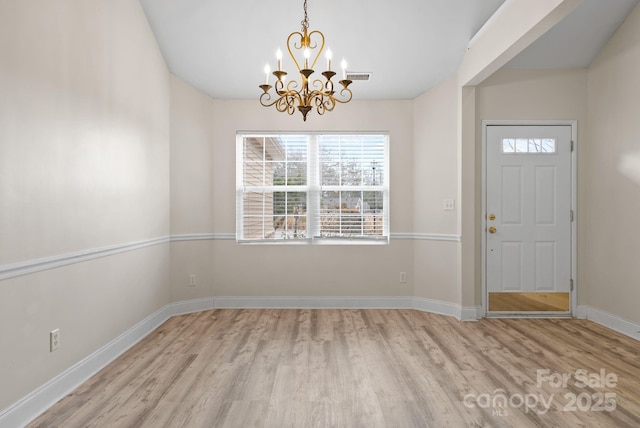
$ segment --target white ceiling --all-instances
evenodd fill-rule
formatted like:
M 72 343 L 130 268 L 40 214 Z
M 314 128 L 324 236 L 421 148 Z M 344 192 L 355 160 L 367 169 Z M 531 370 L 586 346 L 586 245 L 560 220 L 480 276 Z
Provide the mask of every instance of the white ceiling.
M 310 29 L 324 32 L 327 45 L 333 52 L 335 66 L 344 57 L 348 62 L 349 71 L 373 73 L 370 82 L 353 82 L 354 99 L 412 99 L 454 73 L 460 64 L 471 38 L 505 0 L 307 0 Z M 264 65 L 268 62 L 275 67 L 275 52 L 279 46 L 286 53 L 286 39 L 291 32 L 299 31 L 303 13 L 303 0 L 140 0 L 170 71 L 214 98 L 257 98 L 261 91 L 257 86 L 264 82 Z M 585 0 L 573 13 L 507 65 L 516 68 L 555 68 L 588 66 L 595 56 L 639 0 Z M 294 67 L 284 61 L 283 68 L 290 71 Z
M 628 15 L 640 0 L 584 0 L 575 11 L 541 37 L 506 65 L 507 68 L 566 68 L 585 67 L 589 66 L 599 52 Z

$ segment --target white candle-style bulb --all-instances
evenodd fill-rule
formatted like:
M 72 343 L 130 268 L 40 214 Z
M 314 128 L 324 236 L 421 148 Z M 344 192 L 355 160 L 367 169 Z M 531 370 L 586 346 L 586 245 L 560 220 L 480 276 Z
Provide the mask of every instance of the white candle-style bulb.
M 279 47 L 276 53 L 278 71 L 281 71 L 282 61 L 282 52 Z
M 304 63 L 304 68 L 307 69 L 308 67 L 308 60 L 310 57 L 311 53 L 309 49 L 307 48 L 305 48 L 303 52 L 304 58 L 305 58 Z
M 268 84 L 269 79 L 270 67 L 268 63 L 267 63 L 264 68 L 265 76 L 265 84 Z
M 346 75 L 347 63 L 345 59 L 342 59 L 341 63 L 341 67 L 343 72 L 343 79 L 346 79 Z
M 327 70 L 330 71 L 331 71 L 331 65 L 332 53 L 330 49 L 327 49 L 327 51 L 325 55 L 327 60 Z

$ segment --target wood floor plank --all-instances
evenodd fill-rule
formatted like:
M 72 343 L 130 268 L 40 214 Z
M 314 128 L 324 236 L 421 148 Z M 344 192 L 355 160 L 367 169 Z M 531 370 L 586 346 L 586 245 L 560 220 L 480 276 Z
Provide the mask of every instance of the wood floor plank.
M 301 427 L 557 427 L 640 427 L 640 343 L 586 320 L 560 319 L 488 319 L 466 324 L 452 318 L 413 310 L 274 310 L 226 310 L 209 311 L 174 317 L 31 423 L 28 427 L 255 427 L 264 428 Z M 598 377 L 602 371 L 618 376 L 615 385 L 578 384 L 576 370 Z M 616 410 L 598 408 L 598 399 L 610 393 Z M 554 378 L 569 375 L 566 384 L 554 384 Z

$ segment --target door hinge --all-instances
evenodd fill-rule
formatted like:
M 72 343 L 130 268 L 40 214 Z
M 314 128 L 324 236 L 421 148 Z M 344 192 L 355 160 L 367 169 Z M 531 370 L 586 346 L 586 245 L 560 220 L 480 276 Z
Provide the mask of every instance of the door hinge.
M 573 279 L 570 279 L 570 291 L 573 291 L 574 289 L 574 283 Z
M 572 140 L 570 144 L 570 147 L 572 153 L 574 150 L 574 141 Z
M 574 220 L 574 212 L 572 209 L 570 212 L 570 221 L 573 222 Z

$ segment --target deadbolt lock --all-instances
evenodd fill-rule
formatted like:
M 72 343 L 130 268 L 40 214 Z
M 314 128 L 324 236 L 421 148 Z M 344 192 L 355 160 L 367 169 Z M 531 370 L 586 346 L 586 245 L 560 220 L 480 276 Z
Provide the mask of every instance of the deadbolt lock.
M 488 219 L 493 221 L 493 220 L 497 219 L 496 218 L 495 214 L 491 213 L 493 214 L 489 214 Z
M 488 230 L 490 234 L 491 232 L 492 234 L 497 232 L 497 229 L 496 228 L 492 226 L 491 228 L 490 226 Z

